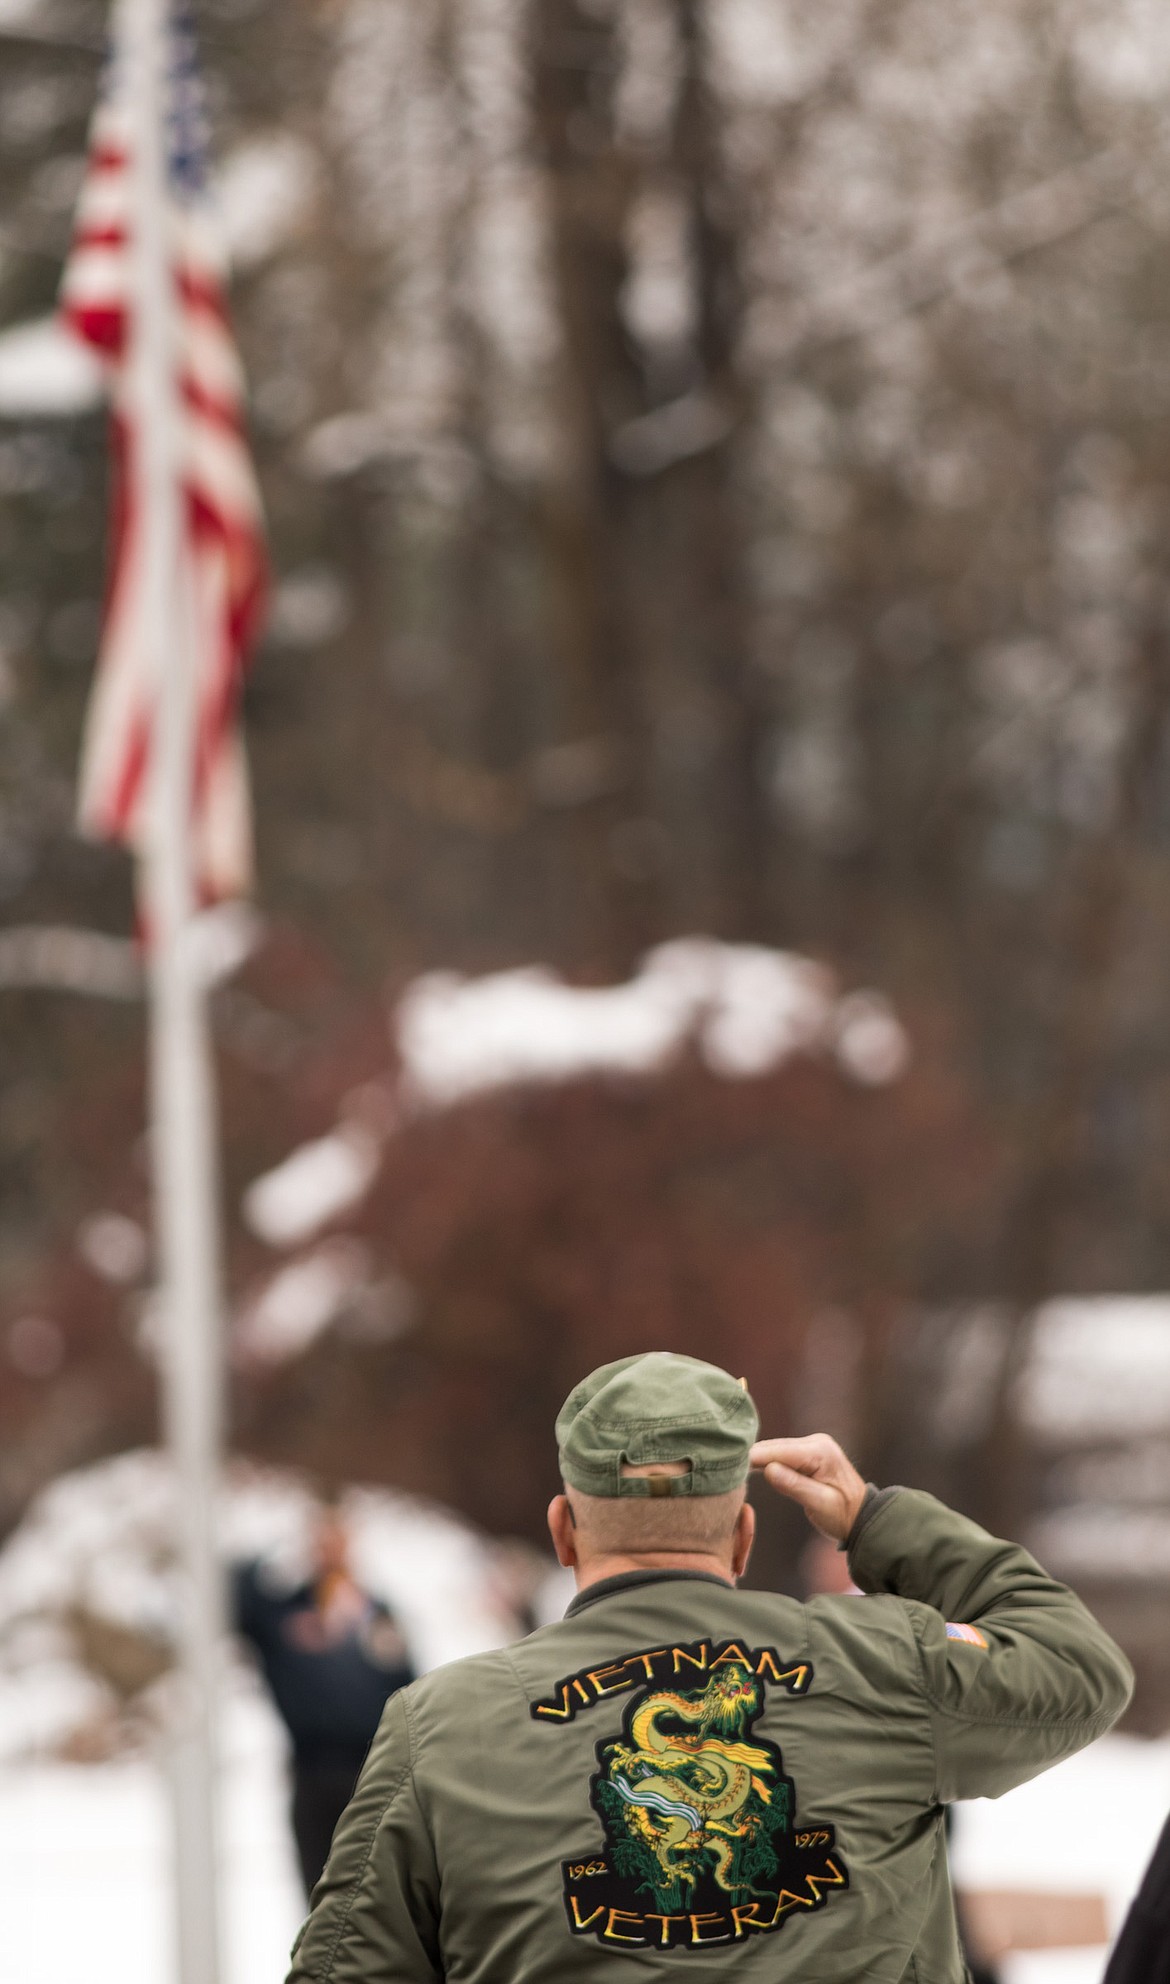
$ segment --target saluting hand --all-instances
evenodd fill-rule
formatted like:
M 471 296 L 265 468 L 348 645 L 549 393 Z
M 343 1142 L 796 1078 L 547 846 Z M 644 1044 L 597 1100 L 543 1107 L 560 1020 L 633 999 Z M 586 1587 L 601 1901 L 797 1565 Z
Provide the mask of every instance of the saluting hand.
M 752 1471 L 762 1472 L 770 1487 L 800 1504 L 813 1527 L 839 1543 L 848 1538 L 865 1497 L 867 1485 L 836 1441 L 823 1433 L 800 1438 L 764 1440 L 754 1444 L 749 1458 Z

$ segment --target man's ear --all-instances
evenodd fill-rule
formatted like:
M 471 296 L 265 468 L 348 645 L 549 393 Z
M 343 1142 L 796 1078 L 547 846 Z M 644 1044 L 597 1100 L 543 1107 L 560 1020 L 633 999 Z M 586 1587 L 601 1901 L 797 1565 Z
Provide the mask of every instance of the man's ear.
M 746 1570 L 755 1538 L 756 1522 L 756 1512 L 751 1503 L 745 1500 L 736 1519 L 732 1542 L 731 1568 L 733 1577 L 740 1578 Z
M 572 1511 L 566 1495 L 562 1493 L 555 1496 L 550 1503 L 547 1514 L 548 1526 L 557 1560 L 562 1567 L 572 1569 L 578 1565 L 575 1526 Z

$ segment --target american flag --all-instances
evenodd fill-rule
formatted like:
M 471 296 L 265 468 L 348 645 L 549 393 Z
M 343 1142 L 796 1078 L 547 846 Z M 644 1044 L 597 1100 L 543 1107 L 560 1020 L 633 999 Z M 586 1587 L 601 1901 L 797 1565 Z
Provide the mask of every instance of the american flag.
M 237 720 L 242 680 L 266 593 L 266 561 L 260 497 L 244 431 L 242 370 L 229 328 L 207 185 L 204 116 L 192 27 L 185 7 L 173 5 L 167 19 L 166 137 L 168 213 L 176 296 L 176 358 L 183 538 L 177 594 L 188 621 L 165 666 L 194 665 L 197 703 L 191 851 L 193 887 L 202 902 L 242 892 L 251 882 L 252 850 L 248 778 Z M 83 831 L 129 845 L 141 859 L 149 854 L 151 762 L 158 661 L 146 642 L 142 548 L 141 425 L 134 347 L 136 324 L 133 263 L 135 187 L 125 53 L 114 40 L 92 126 L 88 163 L 60 295 L 65 323 L 100 356 L 107 373 L 112 411 L 113 497 L 109 583 L 97 673 L 83 744 L 79 805 Z

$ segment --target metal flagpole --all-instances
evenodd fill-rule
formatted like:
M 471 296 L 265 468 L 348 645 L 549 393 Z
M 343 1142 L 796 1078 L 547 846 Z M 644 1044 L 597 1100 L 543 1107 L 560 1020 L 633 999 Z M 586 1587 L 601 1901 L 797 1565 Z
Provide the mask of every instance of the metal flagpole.
M 216 1868 L 216 1695 L 225 1605 L 213 1523 L 222 1441 L 218 1188 L 214 1095 L 203 985 L 191 941 L 194 900 L 191 833 L 196 711 L 194 630 L 183 551 L 177 315 L 167 197 L 169 52 L 165 0 L 118 0 L 120 37 L 133 116 L 135 294 L 131 316 L 130 387 L 136 398 L 145 639 L 157 684 L 152 750 L 147 891 L 150 927 L 152 1158 L 162 1314 L 162 1413 L 175 1477 L 180 1598 L 179 1663 L 172 1764 L 175 1870 L 180 1984 L 219 1984 L 219 1945 Z

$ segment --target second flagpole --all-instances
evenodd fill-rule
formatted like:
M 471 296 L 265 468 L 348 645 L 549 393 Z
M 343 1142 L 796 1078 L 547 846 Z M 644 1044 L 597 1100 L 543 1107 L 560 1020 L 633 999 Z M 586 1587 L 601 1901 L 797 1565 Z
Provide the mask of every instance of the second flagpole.
M 171 1759 L 179 1984 L 220 1984 L 220 1938 L 216 1852 L 218 1674 L 224 1625 L 223 1585 L 214 1532 L 222 1446 L 222 1377 L 220 1251 L 215 1114 L 205 991 L 191 939 L 195 907 L 191 834 L 196 719 L 194 629 L 185 583 L 177 300 L 167 190 L 169 45 L 166 0 L 118 0 L 117 26 L 134 116 L 134 287 L 131 368 L 138 420 L 144 641 L 156 687 L 151 774 L 147 897 L 150 917 L 151 1043 L 151 1144 L 160 1293 L 163 1420 L 174 1473 L 178 1547 L 179 1653 Z

